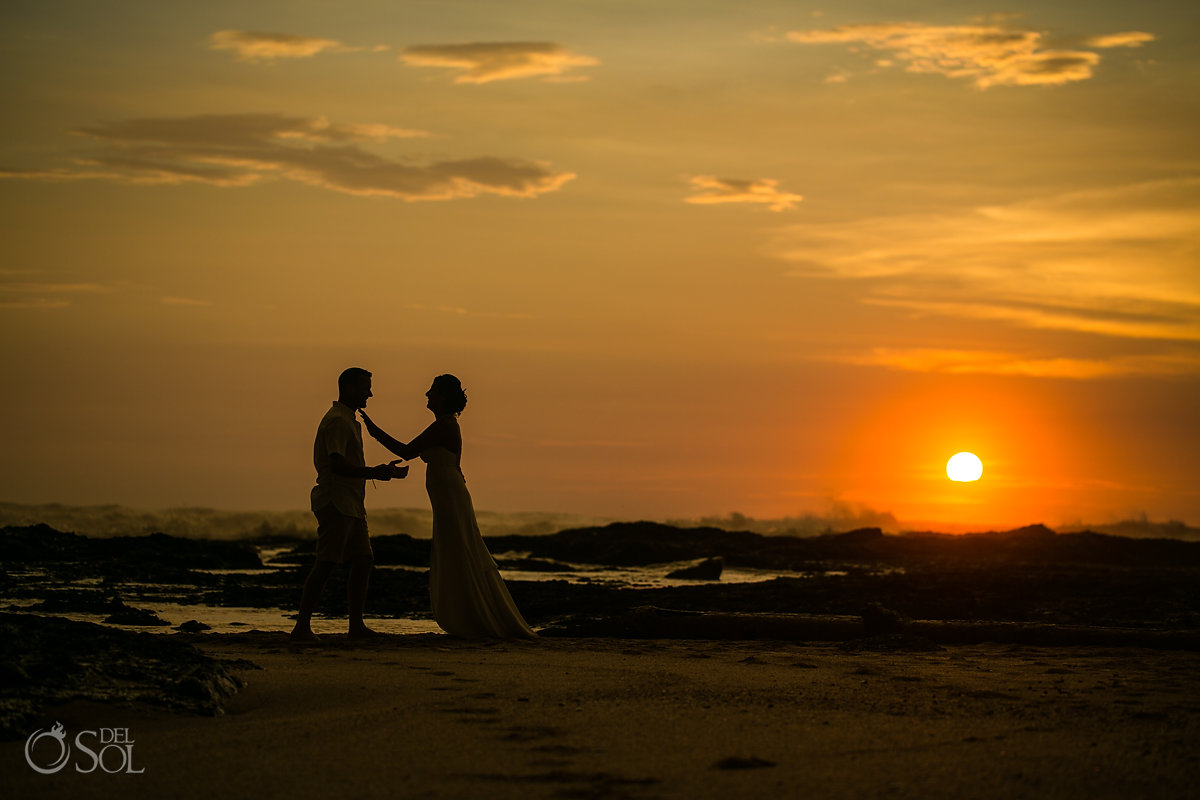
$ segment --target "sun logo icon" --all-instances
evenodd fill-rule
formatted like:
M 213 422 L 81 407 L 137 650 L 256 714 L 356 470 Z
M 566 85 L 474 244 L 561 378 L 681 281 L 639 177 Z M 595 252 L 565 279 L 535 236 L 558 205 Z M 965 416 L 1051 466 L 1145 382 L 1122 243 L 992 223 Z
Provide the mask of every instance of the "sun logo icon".
M 66 734 L 64 726 L 57 722 L 48 732 L 43 729 L 36 732 L 27 740 L 25 748 L 25 756 L 28 764 L 36 771 L 43 774 L 51 774 L 56 773 L 64 767 L 70 755 L 70 748 L 66 742 Z M 48 737 L 57 742 L 59 749 L 59 756 L 49 767 L 42 767 L 35 763 L 33 752 L 39 740 Z

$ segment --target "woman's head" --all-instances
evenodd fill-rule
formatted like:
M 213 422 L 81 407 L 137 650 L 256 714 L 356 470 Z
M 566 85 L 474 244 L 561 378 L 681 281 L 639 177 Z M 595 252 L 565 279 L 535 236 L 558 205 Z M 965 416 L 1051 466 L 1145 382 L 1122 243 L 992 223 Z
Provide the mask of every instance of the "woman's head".
M 428 399 L 427 407 L 436 414 L 449 413 L 457 415 L 464 409 L 467 401 L 466 395 L 458 378 L 449 374 L 444 374 L 436 377 L 426 395 Z

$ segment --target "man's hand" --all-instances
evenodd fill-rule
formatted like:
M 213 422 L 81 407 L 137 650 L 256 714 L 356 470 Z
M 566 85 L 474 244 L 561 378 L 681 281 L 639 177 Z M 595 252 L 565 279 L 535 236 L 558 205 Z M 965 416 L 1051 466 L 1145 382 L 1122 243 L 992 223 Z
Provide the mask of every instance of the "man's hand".
M 370 468 L 370 473 L 369 477 L 374 480 L 388 481 L 395 477 L 404 477 L 396 475 L 396 469 L 390 464 L 382 464 Z

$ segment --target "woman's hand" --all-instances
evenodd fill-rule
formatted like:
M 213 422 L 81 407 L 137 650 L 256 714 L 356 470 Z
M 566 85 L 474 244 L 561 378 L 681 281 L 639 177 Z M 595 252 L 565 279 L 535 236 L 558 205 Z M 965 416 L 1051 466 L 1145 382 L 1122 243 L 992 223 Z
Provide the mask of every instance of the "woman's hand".
M 370 418 L 363 409 L 359 409 L 359 413 L 362 417 L 366 425 L 368 432 L 373 438 L 378 439 L 383 432 Z

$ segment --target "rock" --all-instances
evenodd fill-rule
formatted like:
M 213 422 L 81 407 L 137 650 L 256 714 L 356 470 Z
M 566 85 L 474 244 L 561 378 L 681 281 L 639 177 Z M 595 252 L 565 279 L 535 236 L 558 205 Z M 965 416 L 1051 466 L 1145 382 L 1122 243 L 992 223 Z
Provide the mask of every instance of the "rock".
M 696 580 L 720 580 L 724 565 L 724 560 L 719 557 L 706 559 L 689 567 L 679 569 L 666 574 L 668 578 Z
M 202 622 L 193 619 L 176 626 L 176 630 L 187 633 L 195 633 L 211 629 L 211 626 Z
M 48 563 L 81 563 L 90 565 L 95 571 L 104 571 L 104 567 L 117 567 L 125 574 L 148 567 L 161 571 L 169 567 L 177 569 L 260 568 L 262 564 L 255 548 L 248 542 L 221 541 L 181 538 L 160 533 L 138 536 L 95 538 L 60 532 L 45 525 L 11 526 L 0 529 L 0 546 L 5 550 L 7 563 L 43 564 Z
M 162 619 L 155 612 L 144 609 L 140 609 L 126 605 L 119 597 L 115 597 L 109 607 L 111 612 L 103 621 L 107 624 L 138 626 L 169 626 L 168 622 Z
M 872 602 L 862 611 L 862 620 L 865 631 L 870 634 L 885 634 L 897 632 L 906 621 L 903 615 L 893 610 L 886 608 L 877 602 Z
M 245 664 L 223 663 L 180 639 L 141 632 L 130 632 L 90 623 L 30 614 L 0 613 L 0 675 L 16 680 L 0 680 L 0 739 L 11 740 L 27 738 L 31 725 L 47 707 L 75 699 L 123 704 L 147 704 L 178 712 L 209 715 L 220 714 L 223 702 L 243 685 L 233 670 L 247 668 Z M 36 676 L 36 680 L 20 683 L 20 675 Z

